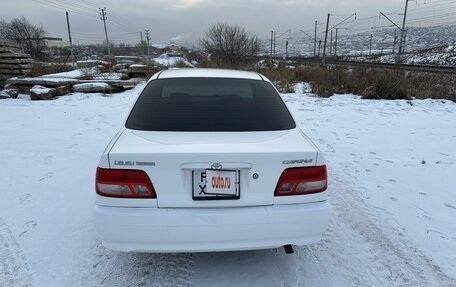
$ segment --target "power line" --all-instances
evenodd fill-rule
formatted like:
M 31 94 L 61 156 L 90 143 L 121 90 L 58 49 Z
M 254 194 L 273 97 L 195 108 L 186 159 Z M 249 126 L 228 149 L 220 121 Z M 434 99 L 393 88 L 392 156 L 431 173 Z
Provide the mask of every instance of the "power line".
M 134 31 L 130 29 L 129 29 L 122 23 L 117 20 L 111 15 L 110 22 L 116 26 L 120 29 L 124 31 L 129 32 Z M 137 31 L 135 28 L 135 33 L 137 33 Z
M 79 0 L 72 0 L 75 2 L 87 7 L 92 9 L 96 9 L 98 8 L 96 4 L 91 4 L 87 1 Z
M 65 3 L 63 3 L 58 0 L 40 0 L 61 8 L 62 9 L 70 10 L 69 9 L 73 10 L 73 12 L 76 12 L 80 14 L 92 16 L 97 16 L 96 11 L 86 9 L 82 9 L 70 3 L 70 4 L 63 2 Z
M 138 34 L 136 32 L 131 32 L 133 33 L 112 33 L 109 35 L 116 36 L 125 36 L 134 35 Z M 72 32 L 75 34 L 86 36 L 98 36 L 101 34 L 97 33 L 86 33 L 76 32 Z
M 67 7 L 62 6 L 53 2 L 51 2 L 48 0 L 32 0 L 34 1 L 41 4 L 63 11 L 67 10 L 67 11 L 83 16 L 91 17 L 95 17 L 97 15 L 95 14 L 91 14 L 83 12 Z
M 134 27 L 136 29 L 141 30 L 144 28 L 133 22 L 119 15 L 113 14 L 110 16 L 113 17 L 125 24 L 131 26 L 129 27 Z
M 96 13 L 94 8 L 82 6 L 77 3 L 71 1 L 65 0 L 53 0 L 53 2 L 55 2 L 59 4 L 60 5 L 69 7 L 73 9 L 76 9 L 82 12 Z

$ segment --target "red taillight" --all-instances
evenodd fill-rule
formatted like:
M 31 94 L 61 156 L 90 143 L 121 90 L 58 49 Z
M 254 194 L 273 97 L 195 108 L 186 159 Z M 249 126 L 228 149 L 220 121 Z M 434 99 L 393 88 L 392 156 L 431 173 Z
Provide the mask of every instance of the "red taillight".
M 105 169 L 101 168 L 97 168 L 96 179 L 96 190 L 97 194 L 110 197 L 133 198 L 157 198 L 152 184 L 148 176 L 144 171 L 138 170 Z
M 326 166 L 325 165 L 321 166 L 315 167 L 291 168 L 284 170 L 280 178 L 275 191 L 275 196 L 297 195 L 304 194 L 309 194 L 321 192 L 327 190 L 327 175 Z

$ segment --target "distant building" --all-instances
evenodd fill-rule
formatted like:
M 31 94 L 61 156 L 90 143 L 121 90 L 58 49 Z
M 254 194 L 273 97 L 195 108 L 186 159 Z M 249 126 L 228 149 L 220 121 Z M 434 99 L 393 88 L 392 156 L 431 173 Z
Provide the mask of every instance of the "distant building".
M 45 39 L 44 42 L 46 46 L 46 47 L 51 48 L 63 48 L 70 47 L 70 43 L 67 41 L 57 40 L 53 40 Z

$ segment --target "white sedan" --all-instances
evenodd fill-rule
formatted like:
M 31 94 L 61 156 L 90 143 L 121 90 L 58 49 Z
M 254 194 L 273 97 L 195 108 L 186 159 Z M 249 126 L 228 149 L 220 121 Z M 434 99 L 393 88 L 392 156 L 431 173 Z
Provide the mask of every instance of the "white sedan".
M 330 205 L 328 199 L 326 167 L 322 153 L 297 125 L 273 84 L 260 73 L 214 69 L 177 69 L 159 72 L 150 79 L 139 95 L 123 127 L 108 145 L 101 158 L 96 175 L 95 228 L 105 247 L 115 250 L 130 252 L 196 252 L 265 249 L 284 246 L 287 252 L 293 252 L 292 245 L 305 245 L 319 241 L 329 222 Z

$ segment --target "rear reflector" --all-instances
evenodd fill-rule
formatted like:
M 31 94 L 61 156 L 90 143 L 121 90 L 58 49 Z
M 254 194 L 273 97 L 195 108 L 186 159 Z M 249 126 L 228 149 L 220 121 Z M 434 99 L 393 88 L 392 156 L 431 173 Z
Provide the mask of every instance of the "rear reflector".
M 101 168 L 97 168 L 96 179 L 96 192 L 100 195 L 110 197 L 133 198 L 156 198 L 156 194 L 152 184 L 146 172 L 139 170 L 106 169 Z
M 325 191 L 327 188 L 327 175 L 326 166 L 324 165 L 323 166 L 313 167 L 291 168 L 284 170 L 280 178 L 275 191 L 275 196 L 283 196 L 292 195 L 309 194 L 321 192 Z

